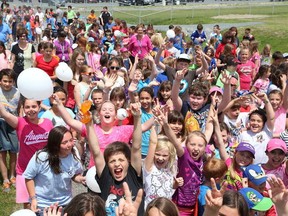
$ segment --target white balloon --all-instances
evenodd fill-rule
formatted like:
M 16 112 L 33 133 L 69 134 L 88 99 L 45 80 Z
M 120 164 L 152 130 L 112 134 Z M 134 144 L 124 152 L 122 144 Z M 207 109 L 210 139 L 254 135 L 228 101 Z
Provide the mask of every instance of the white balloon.
M 28 68 L 21 72 L 18 78 L 17 83 L 18 88 L 21 94 L 28 99 L 40 101 L 49 98 L 53 93 L 53 84 L 51 79 L 48 74 L 44 71 L 38 68 Z
M 67 82 L 71 81 L 73 77 L 73 73 L 70 67 L 64 62 L 60 62 L 56 69 L 55 70 L 56 75 L 58 79 L 62 81 Z
M 40 35 L 42 34 L 42 29 L 40 27 L 36 27 L 36 33 Z
M 117 110 L 117 119 L 119 120 L 123 120 L 128 117 L 128 114 L 126 110 L 127 109 L 121 108 Z
M 100 187 L 99 186 L 95 178 L 96 174 L 96 167 L 94 166 L 90 168 L 86 174 L 86 183 L 89 189 L 93 191 L 93 192 L 100 193 L 101 193 Z
M 121 37 L 122 35 L 122 34 L 119 30 L 115 30 L 114 32 L 114 36 L 117 37 Z
M 23 209 L 19 210 L 11 214 L 10 216 L 36 216 L 36 215 L 32 210 L 28 209 Z
M 174 30 L 170 29 L 168 31 L 167 29 L 166 35 L 168 38 L 169 39 L 174 38 L 175 37 L 175 33 Z

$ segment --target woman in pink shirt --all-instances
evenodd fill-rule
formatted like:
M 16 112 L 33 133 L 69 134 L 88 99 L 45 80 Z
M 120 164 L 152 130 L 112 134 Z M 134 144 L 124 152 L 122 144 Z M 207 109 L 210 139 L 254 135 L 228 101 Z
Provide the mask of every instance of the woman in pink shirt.
M 35 152 L 43 148 L 47 143 L 49 131 L 54 127 L 52 123 L 49 119 L 38 118 L 38 114 L 40 110 L 40 102 L 34 101 L 35 100 L 24 99 L 22 104 L 25 117 L 17 117 L 6 111 L 4 105 L 0 102 L 0 114 L 11 127 L 16 129 L 20 148 L 17 161 L 16 168 L 16 203 L 24 203 L 24 208 L 27 208 L 29 203 L 29 195 L 26 188 L 25 181 L 24 177 L 22 175 Z
M 143 59 L 152 49 L 152 44 L 150 39 L 145 33 L 144 35 L 143 25 L 139 24 L 138 24 L 135 30 L 137 33 L 137 34 L 132 36 L 129 42 L 128 46 L 128 50 L 130 51 L 132 56 L 135 57 L 137 53 L 139 58 L 139 59 Z

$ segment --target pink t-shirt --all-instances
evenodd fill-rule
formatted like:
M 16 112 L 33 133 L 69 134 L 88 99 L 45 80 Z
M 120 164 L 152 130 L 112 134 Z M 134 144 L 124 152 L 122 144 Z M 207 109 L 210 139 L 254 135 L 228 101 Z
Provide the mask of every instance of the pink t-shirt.
M 274 176 L 281 179 L 286 187 L 287 189 L 288 185 L 288 174 L 286 172 L 286 165 L 285 161 L 282 165 L 275 169 L 269 170 L 265 169 L 262 165 L 263 170 L 264 168 L 265 174 L 268 176 L 266 177 L 270 177 Z M 268 190 L 270 188 L 269 186 Z
M 279 134 L 280 133 L 284 131 L 285 131 L 286 114 L 286 111 L 284 107 L 282 105 L 275 113 L 275 120 L 273 133 Z
M 11 53 L 9 50 L 6 50 L 6 58 L 3 52 L 2 54 L 1 52 L 0 57 L 0 62 L 1 62 L 0 66 L 0 70 L 8 68 L 8 61 L 10 57 Z
M 48 119 L 43 119 L 43 122 L 37 125 L 37 124 L 32 123 L 25 117 L 18 117 L 18 124 L 16 128 L 18 138 L 20 146 L 20 149 L 16 166 L 16 172 L 18 175 L 22 175 L 22 174 L 25 170 L 28 164 L 28 163 L 35 152 L 43 148 L 47 143 L 48 139 L 48 135 L 53 126 L 52 122 Z
M 252 62 L 248 60 L 246 63 L 241 63 L 237 65 L 236 71 L 238 72 L 240 79 L 240 89 L 243 90 L 248 90 L 250 89 L 253 76 L 253 75 L 255 68 L 255 64 Z
M 101 152 L 104 152 L 106 146 L 116 141 L 124 142 L 128 144 L 132 138 L 134 127 L 133 125 L 128 125 L 114 126 L 110 134 L 103 134 L 103 132 L 100 126 L 95 124 L 94 127 L 95 131 L 97 135 Z M 90 154 L 89 168 L 95 165 L 94 162 L 93 156 L 94 155 Z M 86 137 L 87 133 L 85 125 L 83 123 L 82 131 L 81 133 L 83 137 Z
M 268 89 L 269 83 L 270 82 L 268 78 L 264 80 L 264 79 L 259 78 L 259 79 L 256 80 L 253 86 L 256 88 L 258 93 L 266 93 Z

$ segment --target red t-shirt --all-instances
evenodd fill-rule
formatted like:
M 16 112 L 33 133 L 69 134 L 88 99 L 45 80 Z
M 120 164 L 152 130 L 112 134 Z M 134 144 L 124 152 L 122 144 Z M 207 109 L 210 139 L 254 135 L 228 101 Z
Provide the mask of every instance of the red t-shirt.
M 58 58 L 52 57 L 52 58 L 50 62 L 48 62 L 44 61 L 44 59 L 43 55 L 40 55 L 36 57 L 36 63 L 37 63 L 36 67 L 41 69 L 47 73 L 50 77 L 54 75 L 55 68 L 58 66 L 59 60 L 56 59 Z

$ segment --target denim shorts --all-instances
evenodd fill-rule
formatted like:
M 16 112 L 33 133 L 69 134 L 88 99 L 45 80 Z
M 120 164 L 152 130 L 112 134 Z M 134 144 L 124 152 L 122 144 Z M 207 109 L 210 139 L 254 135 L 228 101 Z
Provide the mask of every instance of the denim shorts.
M 18 153 L 19 149 L 18 140 L 17 134 L 15 129 L 10 126 L 4 119 L 0 119 L 0 151 L 9 151 L 12 153 Z

